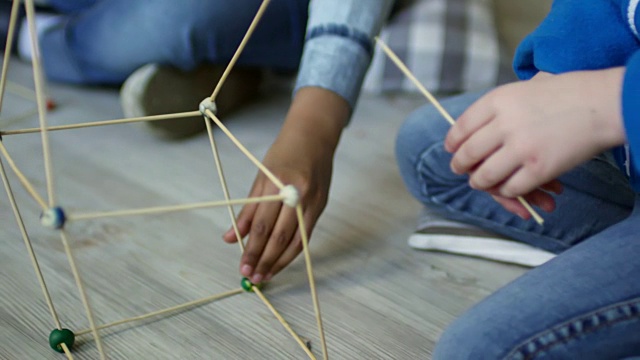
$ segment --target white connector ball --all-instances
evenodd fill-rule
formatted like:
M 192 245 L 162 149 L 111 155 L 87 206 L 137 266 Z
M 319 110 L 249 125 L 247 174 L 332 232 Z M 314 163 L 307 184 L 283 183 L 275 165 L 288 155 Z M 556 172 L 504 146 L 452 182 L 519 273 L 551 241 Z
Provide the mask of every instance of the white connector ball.
M 280 192 L 279 194 L 284 197 L 283 202 L 286 205 L 290 207 L 294 207 L 298 205 L 299 201 L 299 194 L 296 188 L 292 185 L 288 185 L 284 187 L 283 187 Z
M 61 207 L 54 207 L 43 211 L 40 217 L 40 221 L 43 226 L 52 229 L 60 229 L 64 226 L 66 219 L 64 212 Z
M 217 107 L 216 102 L 212 101 L 210 97 L 207 97 L 203 100 L 202 100 L 199 106 L 199 110 L 202 114 L 203 116 L 207 117 L 206 110 L 210 110 L 213 114 L 217 114 Z

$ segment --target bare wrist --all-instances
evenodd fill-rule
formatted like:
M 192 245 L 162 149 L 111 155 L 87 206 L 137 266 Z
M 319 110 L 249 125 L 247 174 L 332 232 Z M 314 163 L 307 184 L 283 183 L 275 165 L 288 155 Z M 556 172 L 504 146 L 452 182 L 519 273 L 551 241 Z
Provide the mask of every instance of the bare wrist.
M 597 122 L 597 131 L 593 133 L 597 137 L 596 142 L 602 145 L 603 149 L 607 149 L 624 144 L 626 141 L 626 136 L 623 123 L 621 102 L 624 68 L 620 67 L 611 69 L 596 71 L 597 75 L 591 78 L 593 82 L 589 88 L 596 90 L 590 93 L 591 101 L 595 102 L 592 111 Z
M 317 141 L 325 146 L 328 146 L 334 149 L 337 145 L 341 134 L 348 121 L 351 110 L 346 100 L 334 93 L 325 89 L 314 87 L 307 87 L 299 90 L 296 94 L 285 120 L 281 134 L 281 136 L 294 136 L 303 138 L 309 141 Z

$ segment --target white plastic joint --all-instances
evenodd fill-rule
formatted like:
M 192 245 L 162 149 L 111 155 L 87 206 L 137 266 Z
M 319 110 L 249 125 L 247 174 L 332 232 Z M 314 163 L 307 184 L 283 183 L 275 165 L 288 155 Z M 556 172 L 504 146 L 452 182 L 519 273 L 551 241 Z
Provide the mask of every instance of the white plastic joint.
M 47 209 L 42 212 L 40 219 L 42 225 L 48 228 L 53 229 L 60 229 L 64 227 L 66 221 L 66 217 L 64 211 L 59 207 L 52 207 L 54 208 Z
M 286 205 L 290 207 L 294 207 L 298 205 L 299 201 L 299 194 L 296 188 L 292 185 L 286 185 L 286 186 L 282 188 L 279 194 L 284 197 L 283 202 Z
M 206 97 L 200 104 L 199 106 L 199 110 L 202 114 L 203 116 L 207 117 L 206 110 L 210 110 L 213 114 L 217 114 L 217 107 L 216 102 L 212 101 L 210 97 Z

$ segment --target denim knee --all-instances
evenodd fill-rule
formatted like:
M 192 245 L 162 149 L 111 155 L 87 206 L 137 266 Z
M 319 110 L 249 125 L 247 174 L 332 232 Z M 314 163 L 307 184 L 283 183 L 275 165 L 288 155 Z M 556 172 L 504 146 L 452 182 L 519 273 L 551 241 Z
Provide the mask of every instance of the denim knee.
M 450 155 L 445 151 L 443 146 L 444 130 L 442 125 L 436 125 L 439 120 L 434 115 L 435 108 L 418 110 L 406 120 L 399 131 L 396 143 L 396 157 L 402 178 L 409 192 L 419 200 L 424 201 L 434 186 L 449 183 L 451 173 L 449 166 Z
M 439 193 L 448 191 L 451 187 L 466 183 L 466 176 L 460 176 L 453 173 L 449 165 L 452 156 L 444 148 L 444 140 L 451 125 L 447 122 L 436 108 L 430 105 L 426 105 L 413 112 L 402 125 L 397 135 L 395 150 L 400 173 L 409 192 L 421 202 L 433 202 L 433 196 Z M 461 115 L 464 110 L 485 92 L 466 94 L 450 98 L 442 102 L 443 107 L 455 118 Z
M 434 350 L 432 360 L 473 360 L 490 359 L 495 360 L 503 358 L 504 354 L 495 353 L 496 345 L 490 336 L 485 337 L 486 332 L 489 327 L 487 324 L 482 324 L 474 323 L 463 318 L 460 318 L 446 329 L 438 341 Z

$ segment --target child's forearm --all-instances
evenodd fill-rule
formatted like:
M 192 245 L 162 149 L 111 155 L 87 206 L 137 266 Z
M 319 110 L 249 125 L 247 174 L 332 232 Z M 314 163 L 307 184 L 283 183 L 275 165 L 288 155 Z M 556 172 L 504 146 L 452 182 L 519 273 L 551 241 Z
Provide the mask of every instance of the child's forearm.
M 319 147 L 317 150 L 334 152 L 343 129 L 347 124 L 350 114 L 350 107 L 346 100 L 332 91 L 316 87 L 306 87 L 299 90 L 295 96 L 286 118 L 279 138 L 289 138 L 294 137 L 307 144 Z
M 625 68 L 621 67 L 588 72 L 589 75 L 584 77 L 585 102 L 593 104 L 589 107 L 594 114 L 590 118 L 592 121 L 587 124 L 593 127 L 593 142 L 599 147 L 603 149 L 609 149 L 624 144 L 626 139 L 621 106 L 622 87 Z

